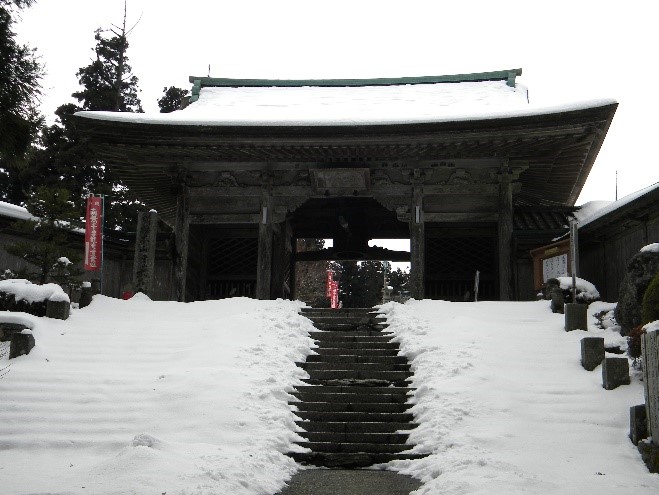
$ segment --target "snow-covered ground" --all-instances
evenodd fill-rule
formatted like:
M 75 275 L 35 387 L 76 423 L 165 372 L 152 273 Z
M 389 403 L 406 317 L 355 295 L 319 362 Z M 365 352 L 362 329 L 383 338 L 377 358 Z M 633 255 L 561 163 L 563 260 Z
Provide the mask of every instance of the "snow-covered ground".
M 255 301 L 243 298 L 185 304 L 149 301 L 140 296 L 126 302 L 97 296 L 90 307 L 73 311 L 69 321 L 18 315 L 31 323 L 37 344 L 30 354 L 9 362 L 0 356 L 0 484 L 2 495 L 53 494 L 273 494 L 299 468 L 284 454 L 296 438 L 288 391 L 306 374 L 293 364 L 311 352 L 310 322 L 297 314 L 300 304 L 286 301 Z M 528 303 L 450 303 L 438 301 L 411 301 L 404 305 L 390 303 L 381 307 L 416 372 L 413 385 L 417 388 L 413 410 L 422 425 L 411 435 L 421 451 L 434 453 L 424 460 L 392 462 L 393 467 L 423 479 L 421 494 L 496 494 L 659 493 L 659 475 L 650 475 L 628 438 L 628 407 L 642 402 L 643 391 L 637 375 L 630 385 L 609 392 L 602 389 L 600 368 L 588 373 L 579 365 L 579 340 L 586 332 L 563 332 L 563 316 L 551 314 L 547 301 Z M 614 331 L 593 328 L 587 334 L 602 336 L 611 344 L 622 340 Z M 590 313 L 609 308 L 595 302 Z
M 0 371 L 10 365 L 0 382 L 0 493 L 5 494 L 240 494 L 274 493 L 296 469 L 295 463 L 284 455 L 294 438 L 294 419 L 286 402 L 290 399 L 287 393 L 306 374 L 293 363 L 304 359 L 313 344 L 308 335 L 312 323 L 297 314 L 300 303 L 277 301 L 256 301 L 244 298 L 183 304 L 151 301 L 139 296 L 127 301 L 96 296 L 90 307 L 72 311 L 71 319 L 64 321 L 21 315 L 31 322 L 37 345 L 30 354 L 8 362 L 6 355 L 0 358 Z
M 547 301 L 523 303 L 452 303 L 436 301 L 410 301 L 405 305 L 389 304 L 383 307 L 402 350 L 412 361 L 416 391 L 413 410 L 421 425 L 410 435 L 420 451 L 430 451 L 434 454 L 422 460 L 393 462 L 401 472 L 420 477 L 425 483 L 418 494 L 599 494 L 659 494 L 659 475 L 649 473 L 629 439 L 629 407 L 644 402 L 639 373 L 634 373 L 632 384 L 608 392 L 602 388 L 601 366 L 589 373 L 580 366 L 580 339 L 586 336 L 602 336 L 607 346 L 625 343 L 617 332 L 596 328 L 592 317 L 587 331 L 563 331 L 564 315 L 550 313 Z M 592 303 L 589 314 L 612 308 L 605 303 Z

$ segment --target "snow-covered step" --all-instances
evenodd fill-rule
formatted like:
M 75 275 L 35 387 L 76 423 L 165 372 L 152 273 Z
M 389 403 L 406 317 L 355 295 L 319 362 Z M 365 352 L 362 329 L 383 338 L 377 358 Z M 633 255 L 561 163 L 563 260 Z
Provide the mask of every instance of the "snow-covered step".
M 298 363 L 299 366 L 309 372 L 316 370 L 345 370 L 356 371 L 360 370 L 367 371 L 409 371 L 410 369 L 409 363 L 391 363 L 385 362 L 373 363 L 365 362 L 343 361 L 332 361 L 328 362 L 323 361 L 319 362 L 312 362 Z
M 343 379 L 364 380 L 374 379 L 373 380 L 387 381 L 391 383 L 403 383 L 412 376 L 412 371 L 391 371 L 369 370 L 346 370 L 342 369 L 334 370 L 320 370 L 312 369 L 307 371 L 311 380 L 339 380 Z
M 296 392 L 291 395 L 305 402 L 313 402 L 354 403 L 359 402 L 382 403 L 390 403 L 405 404 L 407 401 L 407 395 L 398 394 L 400 395 L 383 393 L 379 394 L 338 393 L 306 392 Z
M 406 451 L 411 450 L 414 446 L 403 444 L 373 443 L 346 443 L 324 442 L 299 442 L 300 447 L 308 448 L 315 452 L 338 453 L 400 453 Z
M 383 444 L 405 444 L 410 436 L 406 433 L 356 433 L 334 432 L 305 432 L 305 438 L 312 442 L 325 442 L 348 443 Z
M 403 387 L 396 387 L 356 386 L 331 386 L 327 385 L 321 386 L 316 386 L 311 385 L 307 386 L 296 386 L 296 393 L 308 393 L 319 394 L 323 393 L 334 394 L 358 394 L 362 396 L 370 394 L 381 394 L 405 396 L 406 397 L 411 394 L 414 390 L 413 388 Z
M 331 468 L 342 468 L 349 469 L 361 467 L 367 467 L 376 464 L 384 463 L 396 460 L 419 459 L 427 456 L 426 454 L 404 453 L 406 452 L 392 453 L 337 453 L 311 452 L 309 453 L 292 453 L 287 454 L 298 462 Z
M 319 356 L 334 355 L 356 355 L 361 357 L 372 356 L 398 356 L 398 346 L 391 342 L 391 345 L 385 348 L 371 348 L 373 347 L 363 348 L 359 346 L 345 347 L 347 346 L 339 347 L 321 347 L 312 350 Z M 315 356 L 313 353 L 311 356 Z
M 399 347 L 397 343 L 388 341 L 384 339 L 380 341 L 348 341 L 332 340 L 326 341 L 327 348 L 331 348 L 354 349 L 368 351 L 373 350 L 386 349 L 395 350 L 397 355 Z M 325 349 L 323 346 L 314 350 L 318 352 Z M 324 340 L 319 342 L 325 342 Z
M 403 356 L 387 355 L 383 356 L 368 354 L 370 355 L 360 355 L 360 353 L 347 354 L 319 354 L 308 356 L 306 362 L 309 363 L 315 362 L 338 363 L 344 362 L 357 363 L 379 363 L 402 364 L 408 364 L 408 360 Z
M 326 421 L 333 422 L 406 422 L 413 421 L 415 417 L 410 413 L 398 413 L 358 412 L 338 412 L 316 411 L 298 411 L 294 414 L 303 420 L 308 420 L 326 422 Z
M 411 430 L 419 425 L 410 421 L 388 421 L 384 422 L 372 421 L 364 421 L 360 422 L 350 421 L 321 421 L 323 422 L 304 420 L 300 420 L 295 422 L 299 427 L 309 432 L 328 432 L 351 433 L 367 433 L 371 434 L 384 433 L 393 433 Z
M 338 337 L 339 339 L 347 339 L 351 337 L 356 338 L 372 337 L 387 338 L 391 341 L 391 337 L 384 336 L 380 330 L 373 330 L 369 328 L 364 330 L 352 331 L 332 331 L 310 332 L 310 336 L 315 339 L 319 340 L 321 339 L 328 340 L 334 337 Z
M 348 412 L 387 413 L 405 413 L 411 406 L 407 404 L 393 403 L 357 402 L 308 402 L 304 402 L 296 403 L 297 412 L 306 411 Z

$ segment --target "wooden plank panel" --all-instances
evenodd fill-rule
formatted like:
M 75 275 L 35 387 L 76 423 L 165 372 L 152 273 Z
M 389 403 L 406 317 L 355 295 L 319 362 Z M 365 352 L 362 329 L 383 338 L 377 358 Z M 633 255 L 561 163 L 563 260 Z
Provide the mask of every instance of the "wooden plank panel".
M 649 434 L 656 442 L 659 437 L 659 329 L 643 335 L 642 341 L 643 371 L 648 429 Z

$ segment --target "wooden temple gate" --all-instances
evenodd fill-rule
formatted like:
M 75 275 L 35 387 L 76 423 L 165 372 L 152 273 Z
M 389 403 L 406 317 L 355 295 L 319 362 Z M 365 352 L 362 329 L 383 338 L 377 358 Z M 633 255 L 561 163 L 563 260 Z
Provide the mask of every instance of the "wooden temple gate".
M 94 111 L 75 115 L 80 128 L 94 146 L 97 154 L 115 169 L 139 199 L 155 210 L 176 234 L 174 265 L 176 284 L 171 294 L 180 301 L 240 296 L 263 298 L 294 297 L 294 266 L 297 261 L 324 259 L 411 261 L 411 296 L 462 300 L 472 288 L 475 271 L 481 271 L 481 297 L 505 300 L 528 297 L 527 290 L 520 287 L 517 268 L 527 248 L 547 243 L 557 231 L 547 228 L 521 231 L 519 218 L 544 209 L 571 207 L 576 201 L 615 112 L 615 102 L 570 110 L 495 118 L 367 125 L 257 125 L 218 123 L 140 121 L 124 115 L 95 115 Z M 333 238 L 335 247 L 314 253 L 294 253 L 295 238 Z M 410 238 L 410 253 L 368 247 L 369 238 Z M 237 82 L 191 77 L 201 87 L 234 87 Z M 510 71 L 474 80 L 510 80 Z M 323 81 L 327 86 L 347 84 L 351 81 Z M 278 84 L 272 81 L 256 81 L 262 86 Z

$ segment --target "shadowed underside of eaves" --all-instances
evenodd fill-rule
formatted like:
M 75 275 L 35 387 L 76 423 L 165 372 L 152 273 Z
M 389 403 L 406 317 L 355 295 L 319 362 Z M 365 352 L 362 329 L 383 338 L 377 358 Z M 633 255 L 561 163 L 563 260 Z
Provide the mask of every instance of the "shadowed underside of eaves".
M 519 188 L 514 198 L 515 206 L 543 206 L 574 205 L 592 167 L 612 120 L 617 104 L 609 103 L 601 106 L 546 114 L 477 120 L 430 123 L 340 126 L 213 126 L 115 122 L 75 115 L 80 130 L 90 142 L 98 156 L 116 170 L 136 196 L 153 208 L 170 224 L 174 222 L 177 195 L 189 164 L 202 164 L 211 170 L 220 163 L 239 169 L 259 171 L 266 163 L 270 170 L 289 171 L 299 169 L 300 164 L 321 163 L 327 166 L 367 167 L 371 164 L 402 164 L 421 169 L 431 169 L 443 160 L 498 158 L 524 164 L 524 170 L 519 177 Z

